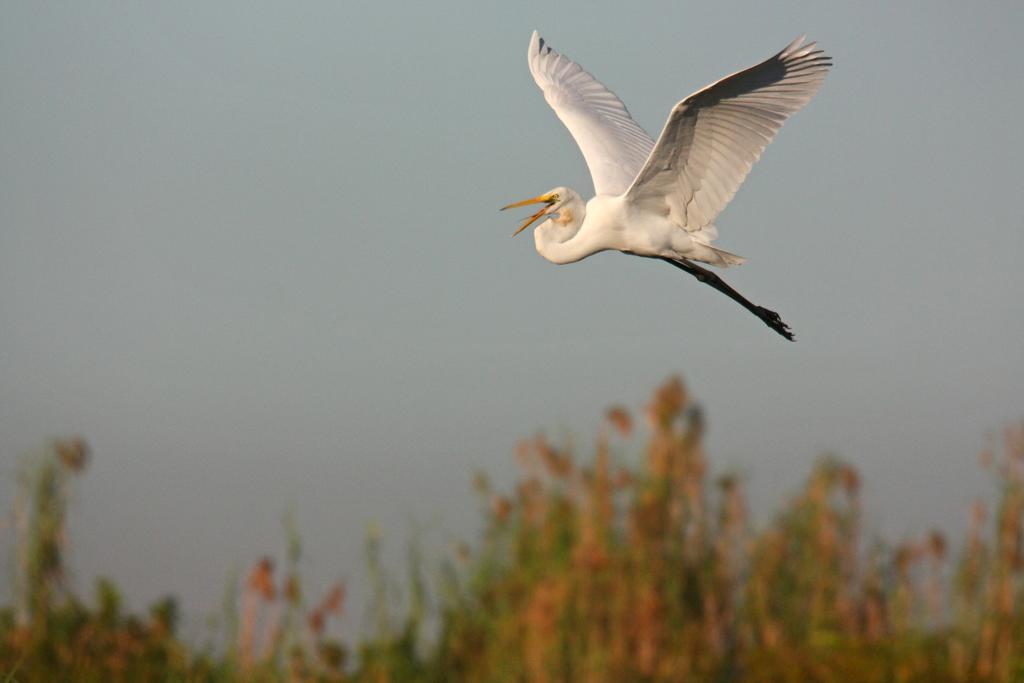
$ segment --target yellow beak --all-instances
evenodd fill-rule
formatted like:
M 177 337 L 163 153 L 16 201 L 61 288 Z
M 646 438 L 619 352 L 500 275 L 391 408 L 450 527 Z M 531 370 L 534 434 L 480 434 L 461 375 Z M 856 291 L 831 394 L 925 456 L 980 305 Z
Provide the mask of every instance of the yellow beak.
M 546 204 L 541 209 L 527 218 L 524 222 L 512 235 L 513 238 L 545 215 L 549 208 L 554 202 L 554 200 L 551 194 L 547 194 L 516 202 L 505 206 L 500 210 L 504 210 L 539 203 Z

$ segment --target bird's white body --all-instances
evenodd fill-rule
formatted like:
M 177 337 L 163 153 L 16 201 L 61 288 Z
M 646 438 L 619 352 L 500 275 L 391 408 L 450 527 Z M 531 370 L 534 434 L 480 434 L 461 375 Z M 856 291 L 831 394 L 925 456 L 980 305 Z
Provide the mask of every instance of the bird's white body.
M 731 199 L 786 118 L 804 106 L 819 88 L 832 62 L 818 47 L 799 38 L 768 60 L 722 79 L 690 95 L 673 108 L 656 142 L 632 118 L 621 100 L 576 63 L 547 46 L 535 30 L 528 51 L 528 66 L 545 99 L 576 141 L 589 167 L 596 195 L 588 203 L 574 190 L 562 187 L 504 208 L 544 203 L 514 234 L 541 220 L 534 233 L 536 249 L 546 259 L 557 264 L 573 263 L 600 251 L 613 250 L 665 260 L 733 297 L 786 337 L 793 338 L 776 314 L 751 304 L 709 272 L 691 263 L 697 261 L 723 267 L 740 264 L 745 259 L 711 245 L 719 234 L 713 222 Z
M 665 216 L 643 210 L 623 196 L 597 195 L 584 204 L 582 198 L 575 192 L 566 188 L 557 188 L 557 192 L 564 196 L 571 192 L 569 203 L 564 200 L 558 212 L 538 226 L 534 232 L 535 247 L 540 255 L 555 264 L 573 263 L 600 251 L 615 250 L 634 254 L 672 258 L 690 258 L 711 263 L 721 262 L 726 265 L 739 258 L 712 247 Z M 711 234 L 713 230 L 704 230 L 704 237 Z

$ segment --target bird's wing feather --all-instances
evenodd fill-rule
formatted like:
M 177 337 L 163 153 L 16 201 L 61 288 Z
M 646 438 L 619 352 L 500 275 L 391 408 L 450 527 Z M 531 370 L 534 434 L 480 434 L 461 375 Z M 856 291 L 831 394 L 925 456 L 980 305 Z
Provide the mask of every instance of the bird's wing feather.
M 596 194 L 619 195 L 627 190 L 648 157 L 654 143 L 650 137 L 632 118 L 620 99 L 575 62 L 555 51 L 534 31 L 529 47 L 528 62 L 532 76 L 542 91 L 546 100 L 575 139 L 588 165 Z
M 755 162 L 789 116 L 804 106 L 821 86 L 832 60 L 813 43 L 805 44 L 802 36 L 764 62 L 720 80 L 689 96 L 674 107 L 652 152 L 627 193 L 627 198 L 649 210 L 668 214 L 669 218 L 689 231 L 698 231 L 710 225 L 735 194 Z

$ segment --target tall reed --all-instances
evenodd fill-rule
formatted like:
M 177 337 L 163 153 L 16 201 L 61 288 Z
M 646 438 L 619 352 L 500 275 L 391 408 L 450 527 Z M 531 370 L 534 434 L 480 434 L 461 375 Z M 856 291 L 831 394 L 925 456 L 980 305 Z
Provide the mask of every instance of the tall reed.
M 229 589 L 226 639 L 213 649 L 191 649 L 176 636 L 178 609 L 173 599 L 162 600 L 140 615 L 126 613 L 115 584 L 101 579 L 90 602 L 69 591 L 66 576 L 68 502 L 73 481 L 86 465 L 88 449 L 80 439 L 58 441 L 24 462 L 14 509 L 16 576 L 13 605 L 0 610 L 0 675 L 12 680 L 272 682 L 431 681 L 628 682 L 634 681 L 988 683 L 1024 682 L 1024 425 L 1007 428 L 999 447 L 981 457 L 995 484 L 995 495 L 974 503 L 961 549 L 953 552 L 945 534 L 937 530 L 893 544 L 863 537 L 862 478 L 850 462 L 823 456 L 779 513 L 763 524 L 750 519 L 742 480 L 734 475 L 712 475 L 703 445 L 704 417 L 681 381 L 674 377 L 657 389 L 639 421 L 621 406 L 610 409 L 588 456 L 539 434 L 521 442 L 516 451 L 523 475 L 508 491 L 497 490 L 480 474 L 474 484 L 483 501 L 482 533 L 474 544 L 461 544 L 431 582 L 416 543 L 410 547 L 407 579 L 398 582 L 381 561 L 381 536 L 375 531 L 367 538 L 368 575 L 373 587 L 371 628 L 353 643 L 332 637 L 332 625 L 345 609 L 345 585 L 334 583 L 317 601 L 307 594 L 300 576 L 302 540 L 290 522 L 283 561 L 257 557 L 240 585 Z

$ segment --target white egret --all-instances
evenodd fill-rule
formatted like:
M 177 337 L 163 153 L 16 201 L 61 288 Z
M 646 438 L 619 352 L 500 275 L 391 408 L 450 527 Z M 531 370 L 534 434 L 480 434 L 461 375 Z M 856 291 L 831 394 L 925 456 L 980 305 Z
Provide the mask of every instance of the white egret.
M 560 186 L 536 197 L 508 205 L 504 209 L 541 203 L 541 209 L 526 219 L 513 236 L 544 218 L 534 231 L 536 251 L 555 264 L 572 263 L 604 250 L 616 250 L 632 255 L 663 260 L 730 296 L 784 337 L 793 341 L 792 333 L 776 312 L 752 304 L 711 271 L 696 265 L 694 261 L 725 267 L 742 263 L 745 259 L 711 245 L 718 233 L 713 221 L 734 195 L 756 161 L 788 116 L 803 107 L 821 86 L 832 60 L 803 36 L 766 61 L 715 82 L 677 103 L 655 143 L 633 119 L 620 99 L 575 62 L 551 49 L 534 31 L 528 51 L 528 66 L 544 97 L 577 142 L 591 174 L 596 196 L 586 202 L 575 190 Z

